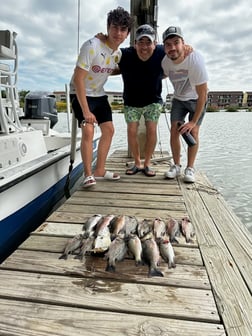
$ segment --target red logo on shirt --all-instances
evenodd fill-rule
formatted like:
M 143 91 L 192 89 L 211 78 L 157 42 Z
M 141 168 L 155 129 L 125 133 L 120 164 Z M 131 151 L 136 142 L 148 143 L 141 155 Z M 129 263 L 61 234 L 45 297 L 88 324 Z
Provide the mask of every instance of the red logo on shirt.
M 98 72 L 103 73 L 112 73 L 114 69 L 110 68 L 103 68 L 98 65 L 94 65 L 93 67 L 92 65 L 92 71 L 95 73 L 100 73 Z

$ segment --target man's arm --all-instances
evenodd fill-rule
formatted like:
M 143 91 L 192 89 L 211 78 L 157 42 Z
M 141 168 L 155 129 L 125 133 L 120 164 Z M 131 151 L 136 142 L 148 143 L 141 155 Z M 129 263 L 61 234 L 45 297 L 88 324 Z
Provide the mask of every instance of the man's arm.
M 207 83 L 202 83 L 204 84 L 196 85 L 195 87 L 198 97 L 195 110 L 194 116 L 192 120 L 196 125 L 201 115 L 207 101 L 208 90 Z
M 77 97 L 80 105 L 82 109 L 82 111 L 84 118 L 87 123 L 97 123 L 97 121 L 94 115 L 90 112 L 86 96 L 85 78 L 87 77 L 88 72 L 80 67 L 76 66 L 73 79 Z
M 121 73 L 119 66 L 118 67 L 114 69 L 112 73 L 109 75 L 120 75 Z
M 191 131 L 196 125 L 201 115 L 207 101 L 207 94 L 208 92 L 207 83 L 203 83 L 203 84 L 195 86 L 198 97 L 197 101 L 194 115 L 192 120 L 187 122 L 180 127 L 179 130 L 181 133 L 182 134 L 186 132 L 191 132 Z

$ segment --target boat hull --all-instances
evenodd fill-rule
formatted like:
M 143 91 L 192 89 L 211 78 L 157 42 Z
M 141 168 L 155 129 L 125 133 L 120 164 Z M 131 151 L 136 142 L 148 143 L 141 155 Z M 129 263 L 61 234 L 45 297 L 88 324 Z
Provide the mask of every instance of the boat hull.
M 70 158 L 70 153 L 62 152 L 52 160 L 48 162 L 44 162 L 32 172 L 16 180 L 16 182 L 9 183 L 7 188 L 2 187 L 0 195 L 0 263 L 11 253 L 16 249 L 18 245 L 26 239 L 30 232 L 37 228 L 49 215 L 52 210 L 56 208 L 60 201 L 65 198 L 66 186 L 69 192 L 74 186 L 83 173 L 83 167 L 80 150 L 78 149 L 75 155 L 75 161 L 69 176 Z M 98 139 L 94 140 L 93 161 L 93 165 L 96 162 Z

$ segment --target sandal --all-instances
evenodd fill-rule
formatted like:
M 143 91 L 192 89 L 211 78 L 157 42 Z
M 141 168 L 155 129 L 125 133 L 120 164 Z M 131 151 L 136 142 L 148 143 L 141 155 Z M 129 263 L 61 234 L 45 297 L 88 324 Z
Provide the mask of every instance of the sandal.
M 111 172 L 109 171 L 105 171 L 105 172 L 104 176 L 95 176 L 94 178 L 97 180 L 119 180 L 120 178 L 120 176 L 116 173 Z
M 138 168 L 138 167 L 134 165 L 134 166 L 126 170 L 126 174 L 129 175 L 133 175 L 139 172 L 142 172 L 143 169 L 142 168 Z
M 147 165 L 144 169 L 142 169 L 143 174 L 148 177 L 154 177 L 156 175 L 155 171 L 151 170 Z
M 82 187 L 87 188 L 92 186 L 96 184 L 96 181 L 94 177 L 92 176 L 87 176 L 86 178 L 85 176 L 83 183 L 82 182 Z

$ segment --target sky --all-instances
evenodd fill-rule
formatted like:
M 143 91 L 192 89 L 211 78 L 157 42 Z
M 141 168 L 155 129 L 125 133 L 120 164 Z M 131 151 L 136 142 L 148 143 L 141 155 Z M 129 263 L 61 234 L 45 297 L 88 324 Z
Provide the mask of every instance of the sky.
M 98 0 L 92 1 L 80 0 L 79 22 L 78 18 L 78 0 L 0 0 L 0 30 L 7 30 L 15 31 L 19 57 L 18 82 L 18 90 L 41 91 L 64 91 L 71 78 L 76 61 L 79 48 L 83 42 L 99 32 L 106 32 L 107 13 L 119 5 L 130 12 L 130 0 Z M 185 42 L 201 52 L 204 57 L 209 77 L 209 91 L 252 91 L 252 11 L 251 0 L 192 0 L 179 0 L 175 1 L 158 0 L 158 41 L 162 44 L 162 34 L 168 26 L 180 26 L 183 31 Z M 106 91 L 122 91 L 123 86 L 120 76 L 112 76 L 105 85 Z M 174 91 L 169 80 L 163 80 L 163 96 Z M 120 46 L 124 47 L 129 46 L 130 40 L 129 38 Z

